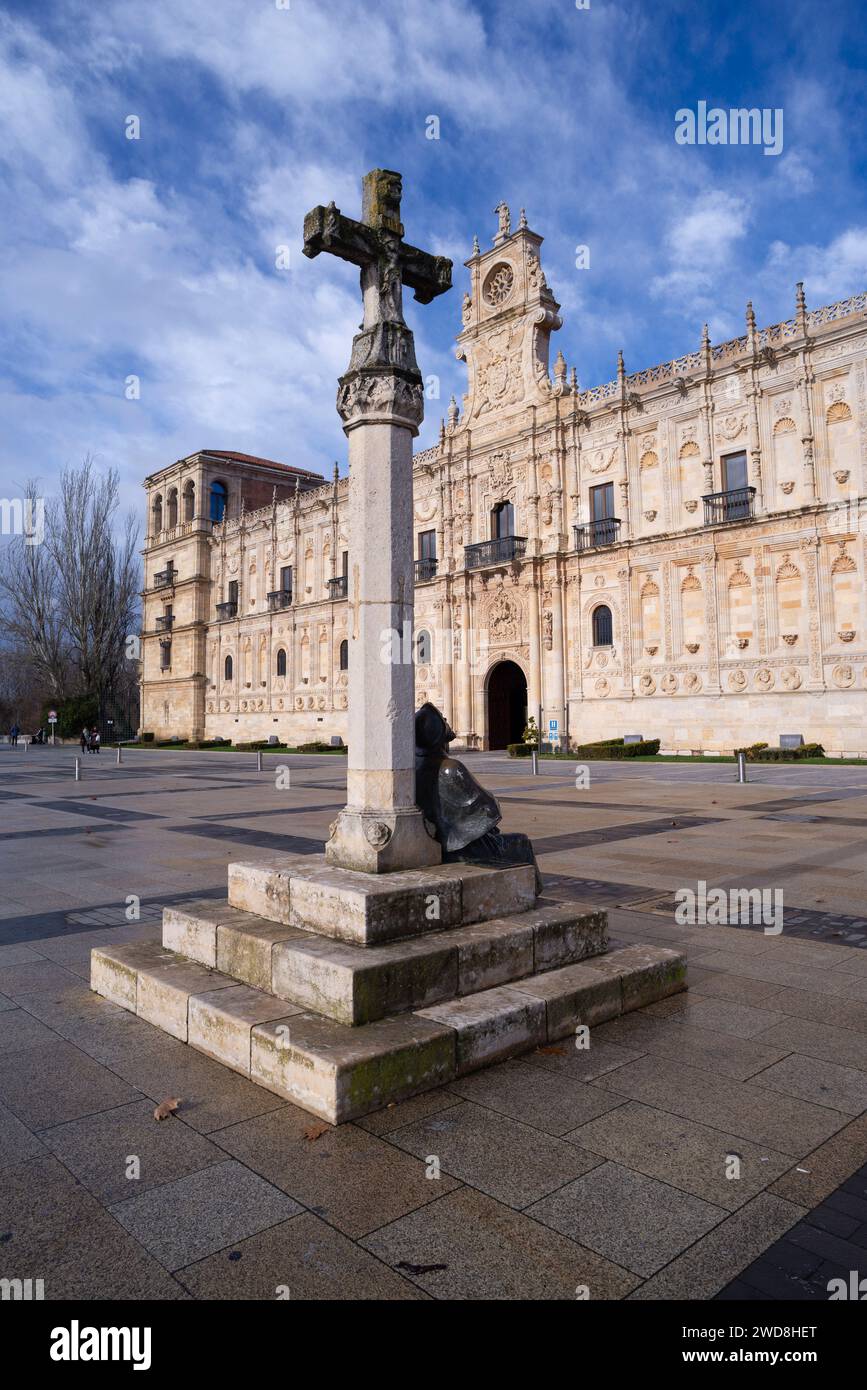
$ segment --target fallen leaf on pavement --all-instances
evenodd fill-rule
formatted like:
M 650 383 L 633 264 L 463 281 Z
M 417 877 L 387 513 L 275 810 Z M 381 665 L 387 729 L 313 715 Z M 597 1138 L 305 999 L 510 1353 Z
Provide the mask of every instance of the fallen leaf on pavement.
M 154 1120 L 161 1121 L 169 1117 L 178 1107 L 180 1103 L 180 1098 L 168 1098 L 159 1103 L 154 1111 Z
M 331 1128 L 328 1124 L 323 1123 L 311 1126 L 304 1131 L 304 1138 L 309 1141 L 315 1141 Z

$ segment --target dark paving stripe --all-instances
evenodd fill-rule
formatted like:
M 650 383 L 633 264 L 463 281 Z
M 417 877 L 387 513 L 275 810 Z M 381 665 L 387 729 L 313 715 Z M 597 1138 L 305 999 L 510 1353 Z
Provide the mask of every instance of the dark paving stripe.
M 809 808 L 818 803 L 867 797 L 867 787 L 853 788 L 811 792 L 804 796 L 795 796 L 757 803 L 744 807 L 744 809 L 753 812 L 790 811 L 797 809 Z
M 85 908 L 56 910 L 0 920 L 0 945 L 23 944 L 31 941 L 67 936 L 81 932 L 104 930 L 110 926 L 130 926 L 125 916 L 126 905 L 125 898 L 116 903 L 97 905 Z M 225 883 L 222 888 L 208 889 L 205 885 L 190 891 L 141 900 L 141 921 L 161 923 L 163 907 L 177 905 L 200 898 L 225 896 Z
M 323 852 L 324 840 L 243 829 L 234 826 L 210 823 L 165 827 L 173 833 L 194 835 L 208 839 L 230 841 L 234 843 L 288 853 L 301 854 L 319 854 Z
M 53 801 L 40 801 L 39 808 L 63 812 L 100 820 L 108 820 L 120 823 L 156 819 L 162 818 L 159 814 L 134 811 L 95 804 L 91 801 L 81 802 L 69 799 Z M 121 792 L 114 795 L 123 795 Z
M 788 814 L 780 812 L 761 815 L 756 819 L 788 823 L 817 823 L 831 826 L 835 825 L 860 827 L 867 830 L 867 817 L 820 815 L 812 815 L 805 813 L 794 813 Z
M 822 941 L 867 949 L 867 917 L 840 913 L 822 912 L 816 910 L 783 905 L 783 935 L 807 940 Z M 658 914 L 672 919 L 679 904 L 672 892 L 632 902 L 633 910 Z M 721 923 L 732 928 L 764 932 L 764 923 L 751 921 Z M 747 889 L 749 885 L 744 883 L 743 888 Z
M 573 803 L 559 798 L 526 797 L 504 793 L 498 790 L 496 799 L 500 802 L 512 802 L 519 806 L 539 806 L 555 810 L 561 807 L 571 810 L 594 809 L 609 811 L 620 810 L 633 811 L 637 814 L 654 813 L 661 816 L 668 812 L 673 816 L 677 813 L 664 806 L 610 802 L 587 800 L 576 788 L 576 797 Z
M 3 834 L 3 841 L 22 840 L 30 840 L 34 844 L 47 838 L 75 836 L 82 836 L 97 833 L 96 827 L 82 826 L 51 827 L 50 828 L 34 830 L 18 831 Z M 103 834 L 110 834 L 117 830 L 124 830 L 130 828 L 127 822 L 110 825 L 101 824 L 98 833 Z M 40 868 L 41 864 L 36 864 L 34 868 Z M 26 867 L 25 863 L 20 867 Z
M 858 1282 L 867 1276 L 867 1168 L 866 1164 L 756 1260 L 715 1296 L 717 1300 L 763 1300 L 829 1301 L 829 1281 L 842 1278 L 849 1298 L 863 1301 L 867 1293 L 867 1284 L 858 1290 Z
M 588 879 L 562 874 L 551 874 L 543 873 L 544 895 L 563 900 L 587 901 L 610 905 L 628 903 L 645 898 L 648 890 L 646 886 Z
M 720 823 L 721 817 L 679 816 L 675 814 L 649 821 L 607 827 L 599 829 L 565 833 L 561 835 L 543 838 L 534 838 L 533 842 L 537 853 L 543 854 L 657 834 L 675 830 L 685 830 Z

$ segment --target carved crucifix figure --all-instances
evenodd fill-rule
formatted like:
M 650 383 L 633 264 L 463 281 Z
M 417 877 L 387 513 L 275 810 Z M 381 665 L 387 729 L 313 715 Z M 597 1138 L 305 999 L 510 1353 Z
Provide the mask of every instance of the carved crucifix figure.
M 412 441 L 423 419 L 424 396 L 411 333 L 403 318 L 402 287 L 413 288 L 416 299 L 425 304 L 451 287 L 451 262 L 406 244 L 400 216 L 401 177 L 391 170 L 373 170 L 363 180 L 362 221 L 346 218 L 334 204 L 314 208 L 304 219 L 304 254 L 312 258 L 326 251 L 360 267 L 365 318 L 353 341 L 349 368 L 339 381 L 337 405 L 349 443 L 349 601 L 352 618 L 349 653 L 348 800 L 334 824 L 325 851 L 329 863 L 375 873 L 423 867 L 440 861 L 441 849 L 415 802 L 414 737 L 414 667 L 405 638 L 412 630 L 414 600 Z

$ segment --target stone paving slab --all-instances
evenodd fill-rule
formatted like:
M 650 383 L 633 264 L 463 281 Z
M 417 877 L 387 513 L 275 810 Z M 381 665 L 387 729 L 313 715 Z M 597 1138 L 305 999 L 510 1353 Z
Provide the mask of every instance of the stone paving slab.
M 543 1135 L 536 1129 L 477 1105 L 466 1102 L 399 1129 L 392 1136 L 393 1144 L 422 1158 L 436 1156 L 443 1171 L 508 1205 L 520 1209 L 596 1165 L 600 1158 L 580 1151 L 556 1137 Z
M 107 1205 L 128 1199 L 224 1160 L 225 1156 L 218 1147 L 173 1116 L 160 1123 L 154 1121 L 154 1105 L 151 1099 L 133 1102 L 41 1131 L 40 1140 L 87 1189 Z M 134 1169 L 129 1162 L 132 1156 L 138 1162 Z
M 460 1077 L 449 1084 L 448 1090 L 456 1095 L 552 1135 L 562 1136 L 579 1125 L 619 1106 L 620 1100 L 603 1094 L 578 1080 L 569 1080 L 517 1059 L 468 1076 Z
M 226 1249 L 177 1271 L 176 1278 L 195 1298 L 211 1300 L 273 1300 L 277 1296 L 294 1302 L 321 1299 L 332 1301 L 425 1301 L 429 1296 L 409 1281 L 402 1270 L 390 1270 L 387 1265 L 309 1211 L 254 1235 L 234 1242 Z
M 565 1137 L 583 1150 L 596 1153 L 625 1167 L 664 1182 L 727 1210 L 736 1210 L 790 1168 L 791 1157 L 724 1131 L 634 1102 L 628 1102 L 568 1133 Z M 731 1168 L 732 1155 L 738 1159 L 738 1169 Z
M 365 1238 L 362 1243 L 393 1268 L 442 1300 L 575 1300 L 577 1289 L 586 1288 L 591 1299 L 622 1298 L 639 1282 L 634 1275 L 532 1219 L 480 1193 L 465 1187 Z
M 92 992 L 81 974 L 91 945 L 133 944 L 158 935 L 162 907 L 225 891 L 226 862 L 295 849 L 305 858 L 320 852 L 346 772 L 331 759 L 293 758 L 292 835 L 280 835 L 284 798 L 241 757 L 226 765 L 205 754 L 132 754 L 121 770 L 95 758 L 85 767 L 86 793 L 50 760 L 2 770 L 5 790 L 22 794 L 28 818 L 0 848 L 0 971 L 15 971 L 0 994 L 0 1122 L 0 1227 L 0 1277 L 47 1275 L 46 1298 L 273 1297 L 278 1282 L 310 1298 L 383 1297 L 571 1299 L 585 1282 L 592 1298 L 712 1298 L 728 1285 L 771 1300 L 829 1270 L 857 1245 L 852 1176 L 867 1158 L 867 1116 L 798 1097 L 762 1084 L 763 1068 L 743 1082 L 720 1074 L 712 1055 L 673 1058 L 648 1048 L 659 1024 L 782 1052 L 775 1079 L 820 1086 L 855 1079 L 813 1069 L 811 1061 L 865 1075 L 864 949 L 853 941 L 867 896 L 867 863 L 854 825 L 849 839 L 816 815 L 867 816 L 863 769 L 761 767 L 747 788 L 734 785 L 729 767 L 594 765 L 593 807 L 578 803 L 571 783 L 545 762 L 537 779 L 498 756 L 477 755 L 478 776 L 505 792 L 503 829 L 530 830 L 539 840 L 661 818 L 712 815 L 715 821 L 680 835 L 677 827 L 544 855 L 548 895 L 579 907 L 608 909 L 614 937 L 687 950 L 691 989 L 628 1015 L 651 1024 L 640 1041 L 611 1042 L 592 1026 L 587 1050 L 568 1035 L 501 1067 L 502 1072 L 533 1071 L 543 1078 L 538 1098 L 513 1077 L 470 1100 L 441 1087 L 310 1140 L 311 1117 Z M 171 1272 L 112 1216 L 116 1154 L 125 1147 L 124 1122 L 144 1158 L 142 1183 L 168 1188 L 231 1161 L 311 1211 L 282 1217 Z M 722 1211 L 718 1222 L 649 1278 L 629 1271 L 528 1214 L 527 1208 L 590 1176 L 607 1163 Z M 657 910 L 661 900 L 700 877 L 732 887 L 785 885 L 787 926 L 781 939 L 736 927 L 682 928 Z M 40 808 L 66 798 L 152 814 L 152 819 L 123 822 Z M 560 1134 L 546 1133 L 588 1092 L 612 1107 Z M 787 1244 L 762 1289 L 737 1279 L 777 1241 Z M 36 834 L 51 859 L 52 874 L 20 873 L 20 853 Z M 778 813 L 810 818 L 744 828 L 768 801 Z M 741 1179 L 719 1178 L 720 1148 L 742 1156 Z M 159 1126 L 149 1115 L 166 1096 L 182 1097 L 177 1115 Z M 128 893 L 142 896 L 139 923 L 124 920 Z M 67 1145 L 60 1162 L 45 1148 L 48 1136 Z M 425 1176 L 430 1155 L 440 1157 L 440 1179 Z M 16 1078 L 10 1048 L 25 1070 Z
M 169 1270 L 177 1269 L 296 1214 L 300 1205 L 236 1161 L 225 1160 L 203 1170 L 162 1184 L 149 1191 L 114 1204 L 109 1209 L 123 1227 L 127 1230 Z
M 458 1185 L 455 1178 L 444 1173 L 437 1181 L 426 1177 L 426 1163 L 354 1125 L 326 1129 L 314 1139 L 307 1137 L 321 1128 L 310 1115 L 292 1105 L 220 1132 L 215 1138 L 222 1148 L 348 1236 L 360 1237 L 436 1199 Z
M 690 1194 L 608 1160 L 527 1209 L 529 1215 L 637 1274 L 648 1278 L 711 1230 L 723 1217 L 722 1209 Z

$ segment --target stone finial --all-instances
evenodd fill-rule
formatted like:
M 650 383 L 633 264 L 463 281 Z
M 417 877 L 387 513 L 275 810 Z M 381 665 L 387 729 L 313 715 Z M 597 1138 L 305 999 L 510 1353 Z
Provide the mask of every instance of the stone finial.
M 474 234 L 473 241 L 473 248 L 472 253 L 474 257 L 480 255 L 480 248 L 478 236 Z
M 519 229 L 527 229 L 528 226 L 525 208 L 522 207 L 520 210 Z
M 756 318 L 751 300 L 747 302 L 746 311 L 746 323 L 748 334 L 753 335 L 756 330 Z
M 800 326 L 805 326 L 807 308 L 803 282 L 797 282 L 796 287 L 796 317 Z
M 710 346 L 709 330 L 707 322 L 703 324 L 701 343 L 702 350 L 708 350 Z
M 441 444 L 444 443 L 446 436 L 446 428 L 445 419 L 441 418 L 439 434 L 439 439 Z
M 573 366 L 570 376 L 570 384 L 573 394 L 577 394 L 579 387 L 577 375 L 577 369 Z
M 562 350 L 558 350 L 554 365 L 554 376 L 555 384 L 561 387 L 565 387 L 567 382 L 567 364 L 562 352 Z
M 459 409 L 455 397 L 452 393 L 447 411 L 449 427 L 453 428 L 457 425 L 459 418 Z
M 625 378 L 625 370 L 624 355 L 622 349 L 618 350 L 617 365 L 617 370 L 618 380 L 623 381 Z
M 511 234 L 511 216 L 509 206 L 502 201 L 495 207 L 494 211 L 498 218 L 498 225 L 497 232 L 493 240 L 495 246 L 499 245 L 507 239 Z
M 333 481 L 335 484 L 338 482 L 339 472 L 339 465 L 337 461 L 334 461 L 333 468 Z

